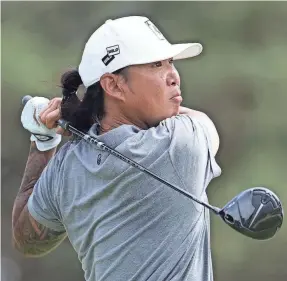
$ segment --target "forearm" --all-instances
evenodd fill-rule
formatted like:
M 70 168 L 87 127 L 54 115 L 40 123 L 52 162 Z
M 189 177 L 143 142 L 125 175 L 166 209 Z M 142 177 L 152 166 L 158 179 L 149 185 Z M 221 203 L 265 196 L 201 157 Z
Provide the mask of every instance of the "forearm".
M 14 227 L 17 222 L 22 211 L 26 205 L 36 183 L 45 167 L 56 152 L 56 148 L 52 149 L 48 151 L 42 152 L 37 149 L 35 142 L 31 142 L 30 151 L 26 165 L 20 188 L 16 197 L 13 208 L 12 219 L 12 226 Z
M 12 243 L 15 249 L 16 249 L 27 257 L 40 257 L 47 254 L 53 250 L 60 245 L 63 240 L 67 237 L 66 231 L 58 232 L 46 227 L 35 220 L 29 213 L 27 204 L 21 212 L 19 217 L 13 228 L 13 239 Z
M 29 256 L 40 256 L 49 251 L 58 244 L 60 240 L 64 239 L 64 233 L 62 236 L 43 226 L 32 218 L 28 211 L 27 203 L 29 198 L 33 191 L 33 189 L 42 172 L 50 160 L 56 152 L 56 148 L 41 153 L 37 148 L 34 142 L 31 142 L 30 151 L 21 185 L 14 203 L 12 216 L 13 236 L 12 242 L 15 247 L 26 255 Z

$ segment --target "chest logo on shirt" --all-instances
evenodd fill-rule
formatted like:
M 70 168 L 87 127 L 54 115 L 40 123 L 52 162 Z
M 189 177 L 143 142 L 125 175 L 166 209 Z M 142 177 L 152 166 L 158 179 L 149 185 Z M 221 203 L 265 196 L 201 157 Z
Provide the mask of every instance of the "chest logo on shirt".
M 97 164 L 100 165 L 101 163 L 101 159 L 102 155 L 100 153 L 97 158 Z

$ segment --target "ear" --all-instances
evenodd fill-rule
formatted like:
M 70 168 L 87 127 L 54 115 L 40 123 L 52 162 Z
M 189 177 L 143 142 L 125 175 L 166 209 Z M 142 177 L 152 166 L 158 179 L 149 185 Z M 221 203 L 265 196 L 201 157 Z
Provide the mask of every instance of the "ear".
M 105 74 L 101 77 L 100 82 L 100 83 L 103 89 L 108 96 L 124 101 L 125 100 L 124 89 L 122 86 L 123 81 L 123 77 L 121 75 L 109 74 Z

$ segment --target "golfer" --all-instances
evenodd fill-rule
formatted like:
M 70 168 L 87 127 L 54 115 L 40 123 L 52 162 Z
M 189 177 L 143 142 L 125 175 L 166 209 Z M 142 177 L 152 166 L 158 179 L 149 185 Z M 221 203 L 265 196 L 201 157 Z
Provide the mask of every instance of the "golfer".
M 62 136 L 70 134 L 57 127 L 56 121 L 63 118 L 79 129 L 97 138 L 102 142 L 142 165 L 171 183 L 191 193 L 207 203 L 206 189 L 212 179 L 220 175 L 221 170 L 215 160 L 219 144 L 219 138 L 213 122 L 204 113 L 183 107 L 180 86 L 180 77 L 172 61 L 197 56 L 202 52 L 202 46 L 198 43 L 172 45 L 147 17 L 133 16 L 107 21 L 94 32 L 86 43 L 78 69 L 66 73 L 62 76 L 63 98 L 55 98 L 50 101 L 41 97 L 34 97 L 25 105 L 21 117 L 22 124 L 31 134 L 31 147 L 21 186 L 15 201 L 13 211 L 13 241 L 15 248 L 28 257 L 37 257 L 49 253 L 68 237 L 79 258 L 87 281 L 184 281 L 213 281 L 210 236 L 210 219 L 208 210 L 144 173 L 106 152 L 84 141 L 72 136 L 56 153 L 56 148 L 60 144 Z M 82 100 L 77 97 L 78 86 L 85 87 L 86 91 Z

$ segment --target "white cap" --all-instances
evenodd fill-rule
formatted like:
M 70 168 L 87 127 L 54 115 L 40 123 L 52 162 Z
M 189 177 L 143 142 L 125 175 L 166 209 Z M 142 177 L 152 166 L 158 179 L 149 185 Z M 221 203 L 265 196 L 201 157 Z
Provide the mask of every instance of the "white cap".
M 198 43 L 174 44 L 169 43 L 158 29 L 148 18 L 139 16 L 130 16 L 112 20 L 108 20 L 94 32 L 88 40 L 85 46 L 79 68 L 79 73 L 85 87 L 88 87 L 100 80 L 101 76 L 107 73 L 111 73 L 126 66 L 150 63 L 171 58 L 177 60 L 196 56 L 200 54 L 202 50 L 202 45 Z

